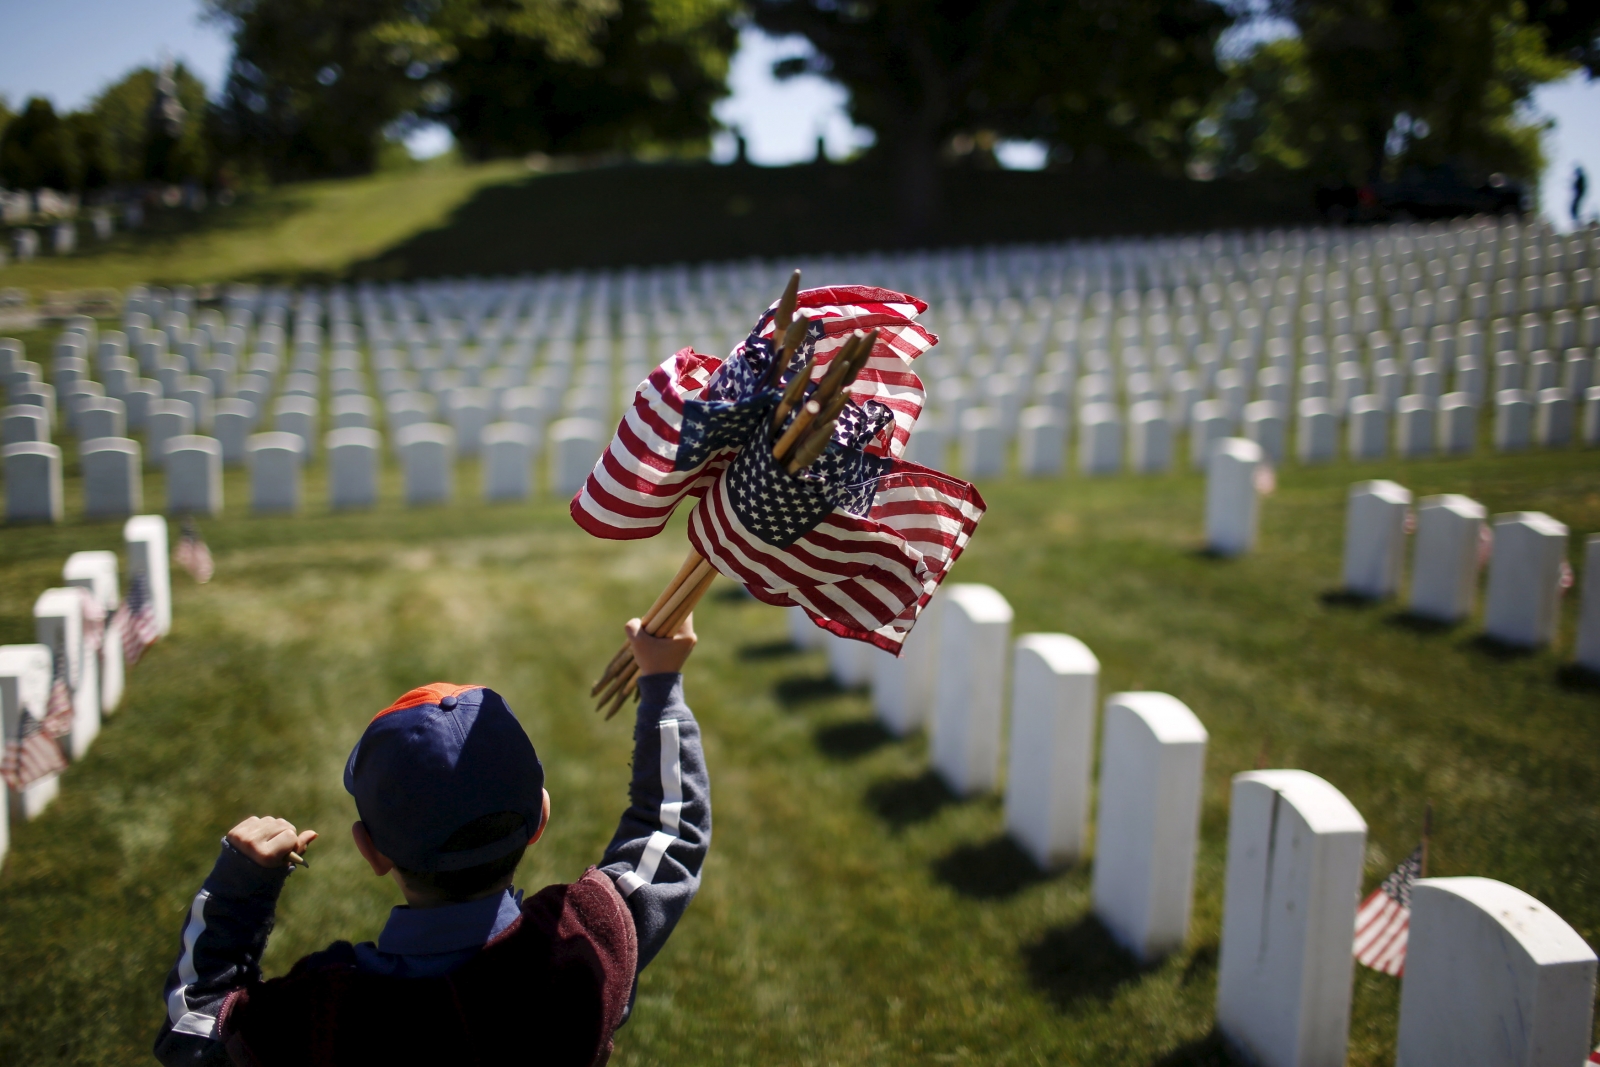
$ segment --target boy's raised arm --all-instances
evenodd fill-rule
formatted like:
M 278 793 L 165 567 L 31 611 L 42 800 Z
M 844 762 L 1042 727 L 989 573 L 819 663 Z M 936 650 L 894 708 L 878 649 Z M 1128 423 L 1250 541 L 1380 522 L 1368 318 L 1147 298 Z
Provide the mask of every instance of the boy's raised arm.
M 636 715 L 630 803 L 600 864 L 627 901 L 635 923 L 640 971 L 660 950 L 699 887 L 701 868 L 709 847 L 712 826 L 709 787 L 698 725 L 684 699 L 680 668 L 695 643 L 691 621 L 674 637 L 658 639 L 637 634 L 636 619 L 628 628 L 644 676 L 639 680 L 640 700 Z
M 157 1059 L 167 1066 L 229 1063 L 224 1046 L 216 1039 L 218 1013 L 229 994 L 260 977 L 260 960 L 272 927 L 277 899 L 289 872 L 289 853 L 303 850 L 316 835 L 311 831 L 299 832 L 283 819 L 251 817 L 234 828 L 223 842 L 221 854 L 185 916 L 179 956 L 163 987 L 167 1012 L 153 1050 Z

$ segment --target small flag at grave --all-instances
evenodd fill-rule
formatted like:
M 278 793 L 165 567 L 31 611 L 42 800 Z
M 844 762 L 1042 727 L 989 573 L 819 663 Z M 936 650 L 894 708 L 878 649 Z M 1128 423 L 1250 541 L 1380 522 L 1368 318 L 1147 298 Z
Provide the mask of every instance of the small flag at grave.
M 146 649 L 159 638 L 153 601 L 149 593 L 148 578 L 143 574 L 136 574 L 131 581 L 129 592 L 118 611 L 122 616 L 122 628 L 123 650 L 125 663 L 130 666 L 137 663 Z
M 1600 1064 L 1600 1046 L 1591 1052 L 1587 1060 L 1587 1064 L 1591 1067 L 1595 1067 Z
M 923 407 L 924 389 L 910 362 L 937 343 L 937 338 L 914 320 L 927 306 L 916 297 L 864 285 L 799 290 L 799 272 L 726 360 L 683 349 L 659 366 L 639 388 L 610 445 L 571 504 L 574 520 L 592 535 L 609 539 L 645 538 L 658 533 L 684 498 L 697 498 L 687 525 L 693 551 L 644 619 L 646 633 L 674 633 L 719 572 L 740 581 L 757 600 L 778 606 L 800 606 L 819 627 L 897 653 L 919 615 L 971 537 L 986 507 L 973 485 L 902 459 L 908 436 Z M 609 716 L 634 689 L 637 669 L 625 644 L 592 690 Z
M 1420 844 L 1361 904 L 1357 912 L 1354 947 L 1355 958 L 1361 965 L 1397 977 L 1403 972 L 1408 938 L 1411 888 L 1421 874 L 1425 847 Z
M 174 558 L 190 575 L 198 584 L 206 584 L 214 575 L 214 563 L 209 549 L 191 520 L 185 518 L 179 542 L 174 551 Z
M 44 732 L 53 738 L 60 738 L 70 733 L 73 725 L 74 709 L 72 693 L 68 683 L 65 650 L 58 646 L 53 651 L 53 676 L 47 702 L 45 717 L 41 725 Z
M 21 712 L 17 735 L 6 738 L 3 756 L 0 756 L 0 778 L 13 790 L 20 791 L 45 776 L 65 769 L 67 762 L 58 743 L 45 729 L 43 724 L 25 709 Z

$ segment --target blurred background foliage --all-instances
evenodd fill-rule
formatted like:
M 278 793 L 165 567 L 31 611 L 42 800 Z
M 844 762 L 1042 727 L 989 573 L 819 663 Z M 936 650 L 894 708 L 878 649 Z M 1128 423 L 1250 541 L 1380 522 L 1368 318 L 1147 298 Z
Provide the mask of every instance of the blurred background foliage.
M 1053 169 L 1113 164 L 1202 180 L 1252 174 L 1348 188 L 1444 169 L 1475 185 L 1495 174 L 1531 179 L 1541 170 L 1540 125 L 1527 105 L 1535 87 L 1600 65 L 1600 5 L 1567 0 L 510 0 L 207 0 L 208 17 L 228 29 L 235 48 L 226 82 L 214 100 L 184 67 L 129 72 L 80 112 L 60 116 L 41 98 L 0 111 L 0 185 L 85 192 L 187 182 L 211 189 L 371 173 L 396 159 L 398 141 L 422 123 L 444 123 L 463 157 L 484 160 L 539 154 L 597 160 L 705 157 L 741 26 L 806 38 L 810 51 L 777 64 L 776 75 L 819 74 L 848 90 L 850 117 L 877 137 L 860 162 L 887 173 L 899 209 L 912 224 L 939 216 L 951 168 L 997 166 L 995 146 L 1012 139 L 1035 142 Z

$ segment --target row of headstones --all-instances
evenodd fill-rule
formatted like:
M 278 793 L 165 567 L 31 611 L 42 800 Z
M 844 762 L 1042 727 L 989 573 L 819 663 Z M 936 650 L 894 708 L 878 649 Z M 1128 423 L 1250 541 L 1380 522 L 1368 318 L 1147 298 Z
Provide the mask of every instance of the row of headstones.
M 1004 694 L 1010 665 L 1010 742 L 1004 801 L 1006 831 L 1042 869 L 1079 861 L 1088 853 L 1099 662 L 1082 642 L 1065 634 L 1026 634 L 1011 642 L 1012 609 L 989 585 L 955 584 L 935 595 L 898 658 L 821 631 L 797 608 L 790 608 L 790 635 L 801 647 L 825 647 L 834 679 L 845 687 L 870 685 L 877 718 L 897 736 L 928 727 L 932 767 L 957 796 L 991 792 L 999 781 Z M 1366 822 L 1331 783 L 1302 770 L 1263 770 L 1233 776 L 1218 979 L 1217 1025 L 1230 1044 L 1264 1067 L 1344 1063 L 1351 1010 L 1356 909 L 1364 870 Z M 1578 1064 L 1588 1051 L 1597 956 L 1578 934 L 1549 908 L 1512 886 L 1485 878 L 1435 878 L 1416 884 L 1400 1013 L 1399 1063 Z M 1132 692 L 1108 696 L 1100 729 L 1100 791 L 1094 831 L 1093 912 L 1118 943 L 1145 965 L 1181 949 L 1189 931 L 1208 731 L 1189 708 L 1169 693 Z
M 0 452 L 5 474 L 5 521 L 20 523 L 60 523 L 66 511 L 60 446 L 31 441 L 6 445 Z M 80 452 L 86 518 L 121 518 L 144 510 L 142 451 L 137 440 L 111 437 L 85 441 Z M 224 509 L 223 446 L 216 438 L 183 434 L 164 441 L 162 453 L 166 477 L 166 511 L 176 515 L 220 515 Z M 421 423 L 404 427 L 396 434 L 396 450 L 402 470 L 404 500 L 409 507 L 447 503 L 455 499 L 455 431 L 445 424 Z M 303 506 L 304 439 L 298 434 L 276 431 L 250 435 L 246 444 L 253 512 L 294 513 Z M 328 505 L 335 510 L 370 508 L 378 502 L 382 439 L 376 430 L 355 427 L 333 430 L 326 435 Z M 491 502 L 527 500 L 532 495 L 536 440 L 533 430 L 520 422 L 493 423 L 482 432 L 482 497 Z M 552 481 L 559 494 L 576 493 L 609 441 L 610 430 L 594 420 L 566 419 L 550 426 Z
M 1028 477 L 1051 477 L 1066 469 L 1070 421 L 1064 408 L 1053 403 L 1022 408 L 1013 421 L 997 408 L 976 407 L 963 410 L 957 434 L 934 411 L 919 420 L 910 442 L 912 461 L 942 468 L 953 439 L 958 449 L 958 469 L 972 478 L 1000 475 L 1007 471 L 1010 441 L 1015 437 L 1019 472 Z M 1393 416 L 1377 396 L 1358 396 L 1350 403 L 1343 433 L 1347 458 L 1364 461 L 1394 455 L 1404 458 L 1471 454 L 1478 444 L 1479 410 L 1468 394 L 1455 391 L 1434 401 L 1423 395 L 1401 396 Z M 1160 400 L 1143 400 L 1123 410 L 1109 401 L 1085 404 L 1078 412 L 1076 454 L 1079 473 L 1091 476 L 1123 473 L 1168 473 L 1175 468 L 1182 420 Z M 1600 446 L 1600 386 L 1588 388 L 1580 411 L 1564 388 L 1545 389 L 1532 399 L 1522 390 L 1502 390 L 1494 396 L 1493 444 L 1498 453 L 1522 452 L 1536 444 L 1546 448 L 1569 448 L 1576 439 L 1588 447 Z M 1205 400 L 1195 404 L 1187 421 L 1191 466 L 1203 469 L 1217 441 L 1240 432 L 1260 446 L 1272 464 L 1283 465 L 1290 451 L 1290 424 L 1282 404 L 1268 400 L 1251 401 L 1236 418 L 1222 400 Z M 1298 402 L 1294 452 L 1299 463 L 1310 465 L 1338 460 L 1342 422 L 1330 400 L 1309 397 Z
M 126 666 L 122 628 L 134 622 L 117 611 L 122 599 L 118 554 L 110 550 L 76 551 L 64 562 L 62 587 L 46 590 L 34 601 L 35 644 L 0 645 L 0 722 L 7 745 L 21 737 L 24 713 L 36 723 L 45 721 L 58 655 L 72 704 L 71 730 L 57 740 L 67 761 L 82 759 L 99 733 L 103 717 L 114 713 L 122 699 Z M 127 520 L 123 529 L 128 581 L 143 578 L 149 613 L 146 624 L 157 638 L 170 632 L 172 615 L 167 522 L 159 515 L 137 515 Z M 18 789 L 7 786 L 3 791 L 5 810 L 0 812 L 0 863 L 9 849 L 10 825 L 34 819 L 59 793 L 59 772 L 51 772 Z M 106 621 L 96 649 L 85 626 L 84 594 L 95 600 Z
M 1460 623 L 1472 613 L 1477 601 L 1480 571 L 1488 563 L 1484 632 L 1487 637 L 1512 647 L 1535 648 L 1551 645 L 1558 636 L 1561 600 L 1572 579 L 1567 559 L 1569 527 L 1542 512 L 1514 512 L 1494 516 L 1490 524 L 1485 506 L 1465 496 L 1452 494 L 1423 497 L 1412 512 L 1412 492 L 1391 480 L 1377 480 L 1354 483 L 1348 493 L 1342 582 L 1347 592 L 1376 601 L 1400 595 L 1408 533 L 1415 531 L 1407 611 L 1419 617 L 1447 624 Z M 1581 667 L 1600 673 L 1600 534 L 1586 540 L 1584 576 L 1575 657 Z

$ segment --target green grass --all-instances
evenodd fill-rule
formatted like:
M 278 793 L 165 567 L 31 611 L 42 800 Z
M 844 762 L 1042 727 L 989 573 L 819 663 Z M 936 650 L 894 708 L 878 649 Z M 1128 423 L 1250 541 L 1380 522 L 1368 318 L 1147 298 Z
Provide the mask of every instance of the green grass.
M 470 165 L 441 160 L 371 177 L 283 185 L 198 214 L 153 211 L 144 230 L 121 234 L 102 247 L 81 227 L 79 253 L 0 268 L 0 287 L 20 286 L 33 292 L 133 285 L 244 281 L 317 282 L 578 270 L 735 259 L 756 256 L 835 254 L 899 248 L 990 244 L 1314 223 L 1310 190 L 1263 179 L 1198 182 L 1109 166 L 1034 173 L 953 169 L 945 174 L 947 210 L 933 230 L 910 241 L 898 228 L 892 174 L 871 165 L 782 167 L 716 166 L 700 162 L 613 165 L 532 175 L 518 161 Z
M 14 263 L 0 271 L 0 286 L 27 288 L 38 298 L 48 291 L 142 284 L 210 283 L 238 280 L 316 279 L 343 276 L 349 265 L 442 223 L 456 207 L 484 187 L 527 174 L 521 163 L 466 165 L 443 161 L 363 178 L 294 183 L 246 194 L 229 207 L 213 206 L 196 216 L 182 211 L 152 211 L 145 229 L 120 232 L 102 246 L 80 225 L 79 253 L 65 257 L 43 254 L 30 263 Z
M 1497 511 L 1545 509 L 1583 534 L 1600 528 L 1600 471 L 1591 452 L 1285 470 L 1265 508 L 1260 552 L 1222 562 L 1198 552 L 1202 483 L 1196 476 L 986 483 L 990 512 L 954 577 L 995 584 L 1016 607 L 1016 631 L 1064 631 L 1083 638 L 1102 660 L 1102 692 L 1157 688 L 1188 702 L 1210 730 L 1194 922 L 1185 951 L 1152 969 L 1135 968 L 1089 917 L 1089 867 L 1040 876 L 1004 841 L 999 798 L 954 801 L 928 775 L 924 740 L 894 741 L 872 725 L 868 696 L 829 685 L 821 655 L 790 652 L 780 611 L 716 592 L 697 615 L 703 645 L 689 665 L 688 695 L 704 726 L 717 825 L 701 895 L 641 984 L 637 1015 L 619 1036 L 616 1064 L 1058 1063 L 1156 1065 L 1224 1063 L 1211 1028 L 1230 775 L 1266 760 L 1325 775 L 1369 820 L 1368 886 L 1414 845 L 1424 800 L 1435 803 L 1434 873 L 1495 876 L 1530 891 L 1600 944 L 1600 719 L 1597 692 L 1563 668 L 1568 648 L 1514 656 L 1477 640 L 1478 623 L 1437 630 L 1408 625 L 1393 605 L 1351 606 L 1325 595 L 1337 584 L 1345 486 L 1359 478 L 1393 476 L 1418 493 L 1465 492 Z M 683 555 L 682 528 L 631 545 L 596 541 L 576 530 L 559 501 L 407 512 L 389 496 L 373 514 L 330 515 L 315 501 L 301 518 L 246 518 L 243 483 L 230 474 L 228 517 L 205 524 L 218 576 L 203 588 L 176 577 L 175 630 L 132 672 L 126 701 L 45 815 L 16 832 L 0 885 L 0 1063 L 144 1063 L 184 909 L 228 826 L 247 813 L 275 813 L 324 832 L 311 869 L 290 880 L 266 962 L 270 974 L 335 938 L 373 938 L 398 894 L 364 868 L 347 836 L 354 807 L 339 785 L 343 758 L 371 714 L 409 686 L 440 678 L 493 684 L 522 716 L 549 769 L 553 823 L 518 875 L 525 888 L 576 877 L 598 857 L 624 804 L 630 742 L 627 721 L 598 722 L 587 709 L 586 683 L 615 647 L 623 620 L 649 602 Z M 118 546 L 118 526 L 73 523 L 0 531 L 0 641 L 31 641 L 30 605 L 72 550 Z M 1398 984 L 1358 970 L 1350 1063 L 1371 1067 L 1393 1063 Z

